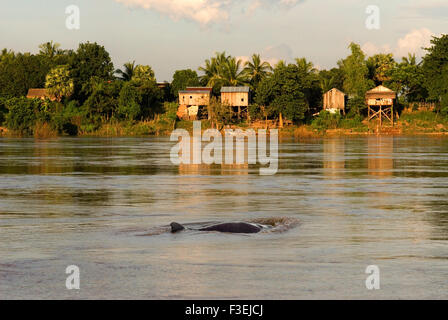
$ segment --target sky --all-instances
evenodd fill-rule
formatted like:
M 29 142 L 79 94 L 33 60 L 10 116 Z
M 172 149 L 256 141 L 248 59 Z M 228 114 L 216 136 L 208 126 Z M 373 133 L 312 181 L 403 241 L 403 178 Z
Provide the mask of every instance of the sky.
M 383 52 L 393 53 L 397 60 L 411 52 L 420 57 L 424 54 L 422 47 L 428 47 L 432 37 L 448 33 L 448 0 L 245 0 L 0 0 L 0 47 L 16 51 L 37 53 L 39 44 L 52 40 L 60 44 L 63 49 L 76 49 L 79 43 L 88 41 L 103 44 L 110 54 L 116 68 L 120 68 L 125 62 L 134 61 L 138 64 L 152 65 L 158 81 L 170 81 L 175 70 L 190 68 L 195 70 L 216 52 L 222 51 L 245 60 L 254 53 L 259 53 L 264 60 L 275 63 L 281 59 L 291 61 L 298 57 L 305 57 L 321 70 L 337 66 L 337 61 L 349 55 L 348 46 L 352 41 L 360 44 L 367 55 Z M 66 26 L 66 21 L 70 14 L 66 14 L 66 8 L 72 4 L 79 8 L 80 30 L 69 30 Z

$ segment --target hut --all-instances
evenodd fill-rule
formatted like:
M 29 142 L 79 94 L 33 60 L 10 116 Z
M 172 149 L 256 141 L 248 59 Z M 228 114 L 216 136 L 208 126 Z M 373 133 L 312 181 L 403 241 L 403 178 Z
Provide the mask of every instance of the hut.
M 29 89 L 26 97 L 29 99 L 39 99 L 43 100 L 48 99 L 52 101 L 58 100 L 57 99 L 54 95 L 50 95 L 47 90 L 48 89 L 40 88 L 31 88 L 33 89 Z
M 340 112 L 341 110 L 345 115 L 345 93 L 341 91 L 336 88 L 334 88 L 326 92 L 323 96 L 323 109 L 332 113 Z
M 367 91 L 366 96 L 366 103 L 368 107 L 368 119 L 369 121 L 373 119 L 378 118 L 381 126 L 384 120 L 388 120 L 393 126 L 394 122 L 394 101 L 396 98 L 396 94 L 393 90 L 381 85 L 371 90 Z
M 180 118 L 191 120 L 194 120 L 198 118 L 199 113 L 204 107 L 208 107 L 210 101 L 212 89 L 211 87 L 187 87 L 186 90 L 179 91 L 179 107 L 177 115 Z
M 241 112 L 245 113 L 249 116 L 248 108 L 249 104 L 249 98 L 250 88 L 246 86 L 242 87 L 221 87 L 221 103 L 222 103 L 231 107 L 233 112 L 237 113 L 239 120 L 241 117 Z

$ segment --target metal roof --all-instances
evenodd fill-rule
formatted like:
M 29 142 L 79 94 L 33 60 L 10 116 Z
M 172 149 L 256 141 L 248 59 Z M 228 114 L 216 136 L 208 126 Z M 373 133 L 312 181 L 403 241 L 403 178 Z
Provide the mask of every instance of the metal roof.
M 250 88 L 245 86 L 246 87 L 222 87 L 221 89 L 221 93 L 248 93 L 250 90 Z
M 209 91 L 199 90 L 183 90 L 179 91 L 179 94 L 201 94 L 210 95 L 210 92 Z
M 367 93 L 395 93 L 394 91 L 384 86 L 381 85 L 371 90 L 367 91 Z

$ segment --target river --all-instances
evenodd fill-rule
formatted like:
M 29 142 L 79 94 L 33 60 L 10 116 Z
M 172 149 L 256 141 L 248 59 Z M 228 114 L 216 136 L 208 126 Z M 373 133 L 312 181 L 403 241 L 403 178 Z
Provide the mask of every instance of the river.
M 169 152 L 173 145 L 168 138 L 63 138 L 48 140 L 1 138 L 0 143 L 0 299 L 340 299 L 448 299 L 448 139 L 441 137 L 407 137 L 373 136 L 300 140 L 286 139 L 280 144 L 279 172 L 272 176 L 261 176 L 257 167 L 177 166 L 170 163 Z M 193 232 L 169 234 L 167 226 L 172 221 L 195 224 L 216 221 L 253 221 L 266 218 L 287 226 L 279 231 L 248 235 Z M 75 264 L 80 270 L 80 290 L 66 290 L 66 267 Z M 380 290 L 366 289 L 366 267 L 376 265 L 380 272 Z

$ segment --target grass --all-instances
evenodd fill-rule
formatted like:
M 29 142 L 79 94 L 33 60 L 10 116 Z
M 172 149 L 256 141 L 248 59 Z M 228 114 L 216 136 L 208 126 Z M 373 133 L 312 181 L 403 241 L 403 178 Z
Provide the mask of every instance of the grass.
M 402 114 L 399 120 L 398 124 L 401 126 L 404 133 L 417 133 L 421 132 L 426 133 L 448 132 L 448 119 L 440 114 L 430 111 L 420 111 L 416 112 L 410 112 Z

